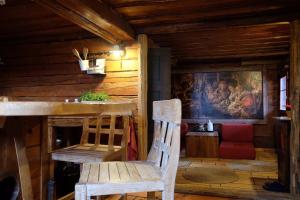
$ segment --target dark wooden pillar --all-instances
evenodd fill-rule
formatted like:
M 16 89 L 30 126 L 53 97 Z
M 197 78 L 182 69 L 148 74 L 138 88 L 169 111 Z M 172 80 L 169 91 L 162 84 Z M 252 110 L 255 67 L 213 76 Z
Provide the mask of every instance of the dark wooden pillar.
M 299 112 L 300 82 L 300 20 L 296 20 L 291 23 L 291 39 L 290 62 L 290 100 L 292 107 L 291 135 L 291 139 L 290 143 L 291 147 L 290 157 L 291 159 L 290 163 L 291 167 L 291 174 L 290 172 L 291 180 L 291 192 L 293 196 L 293 199 L 300 200 L 300 174 L 299 143 L 300 125 Z

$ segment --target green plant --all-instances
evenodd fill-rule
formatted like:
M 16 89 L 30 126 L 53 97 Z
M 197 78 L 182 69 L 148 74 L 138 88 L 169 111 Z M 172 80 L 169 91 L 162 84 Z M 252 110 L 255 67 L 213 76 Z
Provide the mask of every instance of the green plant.
M 90 91 L 82 93 L 81 97 L 80 95 L 80 100 L 83 101 L 105 101 L 109 99 L 109 95 L 103 92 L 96 92 L 94 93 Z

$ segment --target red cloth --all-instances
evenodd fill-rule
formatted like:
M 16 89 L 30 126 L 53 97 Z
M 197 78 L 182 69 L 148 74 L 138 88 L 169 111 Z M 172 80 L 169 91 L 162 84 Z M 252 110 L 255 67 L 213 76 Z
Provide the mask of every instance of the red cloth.
M 248 142 L 252 143 L 253 141 L 253 126 L 249 124 L 223 124 L 222 127 L 222 141 L 237 142 Z
M 223 124 L 222 127 L 222 141 L 220 147 L 219 153 L 221 158 L 230 159 L 255 159 L 255 149 L 253 143 L 253 126 L 249 124 Z
M 222 142 L 220 146 L 220 157 L 226 159 L 255 159 L 255 149 L 252 143 L 246 143 L 228 142 Z
M 130 118 L 130 122 L 129 127 L 130 128 L 129 135 L 126 137 L 128 138 L 128 142 L 127 153 L 128 153 L 127 158 L 129 160 L 137 160 L 138 156 L 138 148 L 136 139 L 134 123 L 133 124 L 133 120 L 134 119 Z
M 189 126 L 188 128 L 188 123 L 184 122 L 181 123 L 180 133 L 181 131 L 181 136 L 183 136 L 183 137 L 187 134 L 188 130 Z

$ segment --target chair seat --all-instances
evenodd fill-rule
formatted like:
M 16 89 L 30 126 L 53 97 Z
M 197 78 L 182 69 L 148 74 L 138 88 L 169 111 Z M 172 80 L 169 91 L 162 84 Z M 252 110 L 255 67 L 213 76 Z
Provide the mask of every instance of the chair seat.
M 223 141 L 220 146 L 220 156 L 221 158 L 230 159 L 255 159 L 255 149 L 253 144 L 252 143 L 234 142 L 225 142 Z
M 108 150 L 107 146 L 103 145 L 104 146 L 98 145 L 85 144 L 83 145 L 76 145 L 69 147 L 57 150 L 53 152 L 52 153 L 52 160 L 71 162 L 77 163 L 81 163 L 90 162 L 90 163 L 114 160 L 114 159 L 121 158 L 122 154 L 121 148 L 119 147 L 114 147 L 114 149 L 110 150 Z
M 127 193 L 131 192 L 154 191 L 164 190 L 164 184 L 161 179 L 162 175 L 160 169 L 149 162 L 137 161 L 129 161 L 127 162 L 104 162 L 96 164 L 97 163 L 87 163 L 83 164 L 83 166 L 79 182 L 76 186 L 76 191 L 83 190 L 87 190 L 82 192 L 86 194 L 87 193 L 91 196 L 113 194 Z

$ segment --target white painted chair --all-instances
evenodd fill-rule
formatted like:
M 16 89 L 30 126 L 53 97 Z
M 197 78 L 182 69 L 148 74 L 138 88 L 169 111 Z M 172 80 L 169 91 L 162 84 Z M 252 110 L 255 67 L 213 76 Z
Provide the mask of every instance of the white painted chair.
M 155 123 L 154 132 L 154 140 L 147 161 L 110 162 L 94 163 L 84 163 L 79 182 L 75 187 L 75 200 L 85 200 L 90 199 L 91 196 L 97 196 L 115 194 L 124 194 L 134 192 L 143 192 L 162 191 L 162 200 L 170 200 L 174 199 L 175 179 L 179 160 L 180 142 L 181 105 L 180 100 L 176 99 L 171 100 L 159 101 L 153 102 L 153 119 Z

